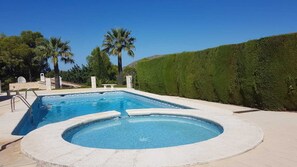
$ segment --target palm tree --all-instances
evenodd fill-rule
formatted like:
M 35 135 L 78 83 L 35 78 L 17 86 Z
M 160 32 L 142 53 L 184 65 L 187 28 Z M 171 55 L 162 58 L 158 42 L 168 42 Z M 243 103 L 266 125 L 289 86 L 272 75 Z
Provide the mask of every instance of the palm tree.
M 60 88 L 59 69 L 58 63 L 60 57 L 60 61 L 62 61 L 65 63 L 74 63 L 74 60 L 72 59 L 73 53 L 71 52 L 71 48 L 69 45 L 70 42 L 68 41 L 64 42 L 60 39 L 62 38 L 51 37 L 49 40 L 45 40 L 43 44 L 42 45 L 38 47 L 38 49 L 44 57 L 49 58 L 51 58 L 53 63 L 55 76 L 55 87 L 56 89 Z
M 104 47 L 103 51 L 104 51 L 110 55 L 114 55 L 118 57 L 118 84 L 122 84 L 123 79 L 122 76 L 122 51 L 125 50 L 129 56 L 134 57 L 134 54 L 133 49 L 135 49 L 134 43 L 136 39 L 130 36 L 131 33 L 132 32 L 122 28 L 117 28 L 119 29 L 113 29 L 110 31 L 108 31 L 106 35 L 104 35 L 105 38 L 103 42 L 103 47 Z

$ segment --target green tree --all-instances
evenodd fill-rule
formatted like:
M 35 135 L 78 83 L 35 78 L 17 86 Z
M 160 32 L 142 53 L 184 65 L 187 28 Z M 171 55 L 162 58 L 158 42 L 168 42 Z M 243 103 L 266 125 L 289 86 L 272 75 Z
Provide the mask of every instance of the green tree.
M 97 78 L 99 82 L 99 84 L 108 82 L 114 78 L 113 76 L 114 74 L 112 70 L 112 65 L 108 56 L 104 51 L 101 51 L 99 47 L 96 47 L 87 58 L 88 66 L 90 69 L 91 75 L 95 75 Z
M 117 78 L 116 77 L 118 74 L 118 66 L 113 64 L 112 65 L 110 72 L 110 80 L 114 81 L 116 81 Z M 115 83 L 117 82 L 113 82 Z
M 47 72 L 49 69 L 48 62 L 47 64 L 47 59 L 41 56 L 39 56 L 36 50 L 36 47 L 41 44 L 44 39 L 43 35 L 39 32 L 25 31 L 23 31 L 20 37 L 22 41 L 22 43 L 26 44 L 29 48 L 29 49 L 26 55 L 23 59 L 23 63 L 25 64 L 24 70 L 28 72 L 28 77 L 30 82 L 31 81 L 33 80 L 32 77 L 35 76 L 39 76 L 40 72 Z
M 70 43 L 69 41 L 63 42 L 61 39 L 61 38 L 52 37 L 48 40 L 44 40 L 44 41 L 42 45 L 38 47 L 38 49 L 43 56 L 44 57 L 51 58 L 54 67 L 55 79 L 55 87 L 56 89 L 60 88 L 59 71 L 59 67 L 58 62 L 59 64 L 59 59 L 65 63 L 74 63 L 73 57 L 73 53 L 71 52 L 71 48 L 69 44 Z
M 67 71 L 60 71 L 60 74 L 63 78 L 63 80 L 80 84 L 86 84 L 90 78 L 90 69 L 86 66 L 82 65 L 81 67 L 77 64 L 72 67 L 72 68 Z
M 4 34 L 0 35 L 0 77 L 4 84 L 4 89 L 8 89 L 8 84 L 16 81 L 17 76 L 23 76 L 31 81 L 35 80 L 39 77 L 39 73 L 48 71 L 49 69 L 46 58 L 39 57 L 35 49 L 44 39 L 41 33 L 37 32 L 27 31 L 23 31 L 20 36 L 5 36 Z
M 103 47 L 104 47 L 103 51 L 104 51 L 110 55 L 114 55 L 118 57 L 118 81 L 117 79 L 118 84 L 122 84 L 123 80 L 122 67 L 122 52 L 123 50 L 126 51 L 129 56 L 134 57 L 134 53 L 133 51 L 135 48 L 134 43 L 136 39 L 135 38 L 130 36 L 132 32 L 122 28 L 117 28 L 119 29 L 112 29 L 110 32 L 109 30 L 105 36 L 104 35 L 105 38 L 103 42 Z
M 4 86 L 3 87 L 4 89 L 8 89 L 8 84 L 16 80 L 15 78 L 18 76 L 22 75 L 22 71 L 21 67 L 24 66 L 22 57 L 27 54 L 29 48 L 26 48 L 26 45 L 22 44 L 22 43 L 19 37 L 15 36 L 10 36 L 12 37 L 6 37 L 0 38 L 0 66 L 1 68 L 0 73 L 0 77 L 2 81 Z

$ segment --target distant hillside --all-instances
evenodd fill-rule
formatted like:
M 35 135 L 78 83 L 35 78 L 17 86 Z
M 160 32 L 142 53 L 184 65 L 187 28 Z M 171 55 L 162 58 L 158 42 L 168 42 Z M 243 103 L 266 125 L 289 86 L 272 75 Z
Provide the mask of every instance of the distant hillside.
M 288 34 L 263 38 L 257 40 L 253 40 L 243 43 L 230 45 L 226 45 L 200 51 L 154 56 L 129 64 L 137 69 L 138 89 L 161 94 L 174 95 L 207 100 L 210 101 L 215 101 L 273 110 L 297 110 L 297 33 Z
M 147 57 L 133 62 L 126 66 L 132 67 L 136 67 L 135 66 L 139 61 L 146 60 L 150 60 L 156 58 L 158 58 L 163 56 L 165 55 L 156 55 L 148 57 Z

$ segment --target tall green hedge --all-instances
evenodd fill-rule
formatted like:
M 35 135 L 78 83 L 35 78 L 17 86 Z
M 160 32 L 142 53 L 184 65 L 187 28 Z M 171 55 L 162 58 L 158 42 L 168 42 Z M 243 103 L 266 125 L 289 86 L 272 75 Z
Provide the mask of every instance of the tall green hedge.
M 174 95 L 211 101 L 241 105 L 272 110 L 297 110 L 297 33 L 270 37 L 254 40 L 239 44 L 219 46 L 215 48 L 194 52 L 188 52 L 166 55 L 158 58 L 141 60 L 136 65 L 138 84 L 138 89 L 160 94 Z

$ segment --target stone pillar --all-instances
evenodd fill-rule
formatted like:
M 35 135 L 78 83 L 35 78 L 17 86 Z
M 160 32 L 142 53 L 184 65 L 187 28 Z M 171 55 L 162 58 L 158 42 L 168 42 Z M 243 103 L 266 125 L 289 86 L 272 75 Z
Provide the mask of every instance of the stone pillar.
M 95 76 L 91 76 L 91 84 L 92 88 L 96 88 L 96 77 Z
M 63 77 L 59 76 L 60 86 L 61 89 L 62 87 L 62 78 Z
M 40 81 L 45 82 L 45 78 L 44 73 L 40 73 Z
M 128 76 L 126 76 L 126 82 L 127 88 L 132 88 L 132 76 L 130 75 Z
M 45 79 L 46 83 L 46 90 L 51 90 L 51 79 L 49 78 L 47 78 Z

